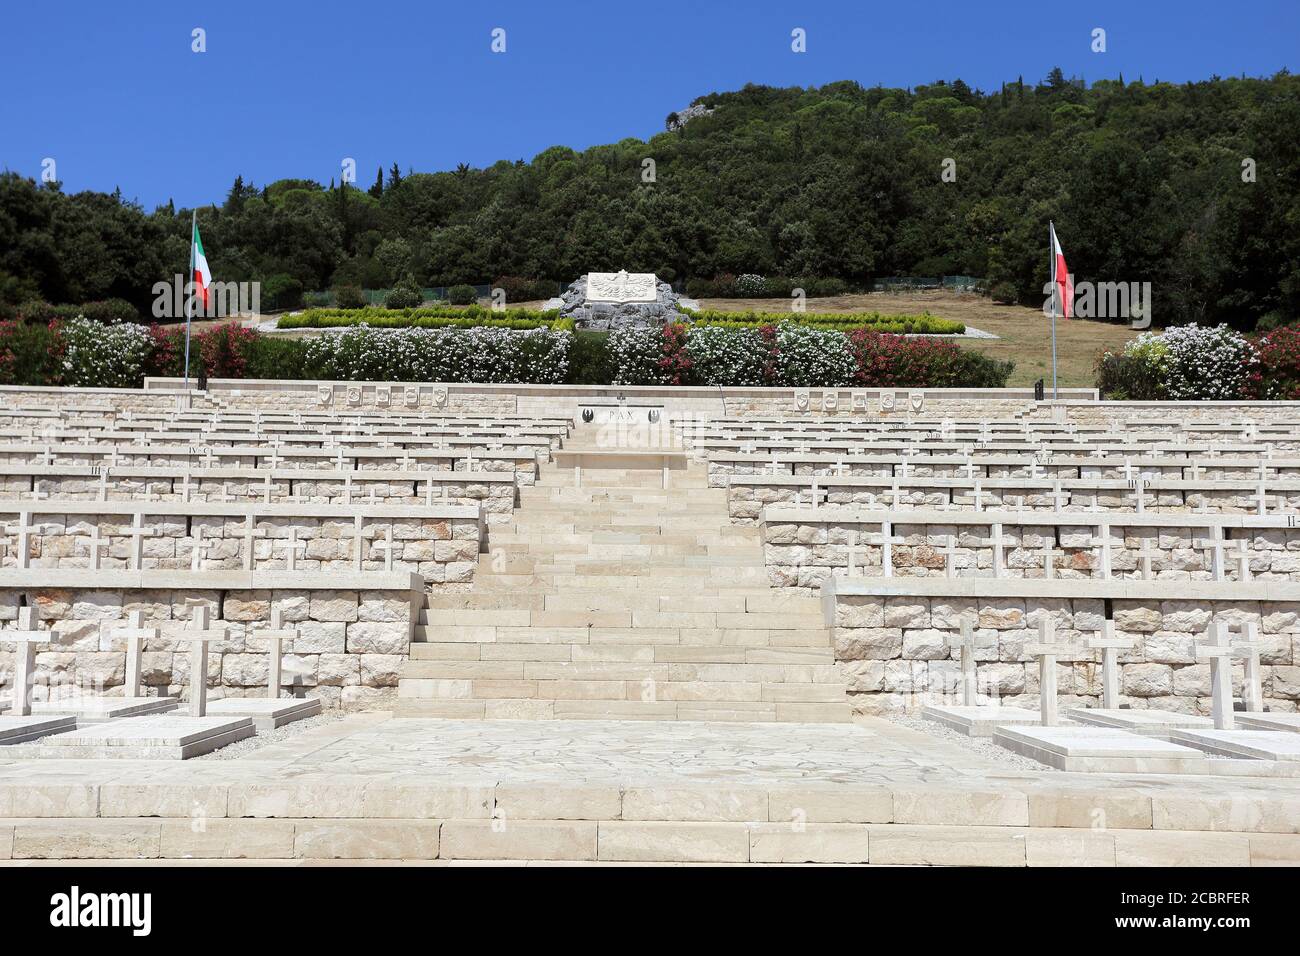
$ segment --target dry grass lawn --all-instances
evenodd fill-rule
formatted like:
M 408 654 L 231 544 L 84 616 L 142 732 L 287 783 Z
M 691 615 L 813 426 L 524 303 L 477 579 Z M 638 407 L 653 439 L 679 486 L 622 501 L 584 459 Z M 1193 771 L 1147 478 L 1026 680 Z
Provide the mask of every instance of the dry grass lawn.
M 875 293 L 808 299 L 808 312 L 879 312 L 889 314 L 919 314 L 926 311 L 938 317 L 955 320 L 1000 337 L 996 340 L 961 340 L 961 347 L 977 350 L 1001 360 L 1013 360 L 1017 364 L 1008 384 L 1027 387 L 1041 377 L 1051 384 L 1050 323 L 1037 308 L 1000 305 L 980 295 L 936 291 L 910 293 Z M 1058 378 L 1060 386 L 1093 387 L 1096 356 L 1105 348 L 1118 348 L 1137 334 L 1124 325 L 1084 320 L 1057 321 Z M 703 299 L 701 308 L 728 311 L 788 311 L 788 299 Z

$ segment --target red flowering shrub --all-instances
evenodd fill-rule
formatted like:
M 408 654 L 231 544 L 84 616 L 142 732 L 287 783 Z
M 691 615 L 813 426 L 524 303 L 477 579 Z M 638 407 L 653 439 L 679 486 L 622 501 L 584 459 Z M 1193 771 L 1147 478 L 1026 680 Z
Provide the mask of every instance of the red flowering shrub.
M 1249 365 L 1244 390 L 1246 397 L 1258 399 L 1281 400 L 1300 400 L 1300 327 L 1284 326 L 1259 337 L 1253 341 L 1258 358 L 1258 363 Z
M 687 326 L 683 323 L 671 323 L 664 326 L 662 332 L 661 357 L 657 363 L 666 383 L 674 385 L 681 385 L 687 381 L 693 364 L 687 349 Z
M 192 333 L 190 351 L 190 371 L 192 377 L 197 377 L 201 367 L 210 378 L 244 378 L 247 372 L 248 361 L 257 333 L 234 322 L 228 322 Z M 178 377 L 184 374 L 185 342 L 185 330 L 183 325 L 161 326 L 155 324 L 150 327 L 153 344 L 146 366 L 146 375 Z
M 960 349 L 955 342 L 921 337 L 910 337 L 859 329 L 849 333 L 850 348 L 857 366 L 856 383 L 870 387 L 924 387 L 935 388 L 956 387 L 979 388 L 1005 387 L 1015 363 L 998 361 L 975 351 Z

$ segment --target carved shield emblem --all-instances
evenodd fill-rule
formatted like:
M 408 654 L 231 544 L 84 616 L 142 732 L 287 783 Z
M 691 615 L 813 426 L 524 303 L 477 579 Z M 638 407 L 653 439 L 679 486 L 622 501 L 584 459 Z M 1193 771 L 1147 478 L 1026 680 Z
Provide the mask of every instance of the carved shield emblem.
M 375 397 L 376 404 L 383 405 L 388 405 L 391 401 L 391 386 L 376 386 Z
M 853 392 L 851 395 L 852 411 L 857 411 L 866 412 L 868 408 L 868 402 L 866 392 Z
M 810 397 L 808 389 L 800 389 L 795 391 L 795 404 L 796 410 L 803 411 L 808 411 L 810 404 Z
M 895 410 L 895 397 L 893 393 L 885 392 L 880 395 L 880 408 L 882 412 L 891 412 Z
M 419 390 L 418 386 L 406 386 L 404 390 L 404 396 L 405 404 L 409 406 L 415 406 L 419 404 Z
M 439 407 L 446 406 L 448 399 L 448 390 L 444 387 L 435 387 L 433 390 L 433 396 L 434 404 Z
M 911 409 L 916 412 L 920 412 L 923 408 L 924 404 L 924 395 L 919 392 L 911 392 L 909 398 Z
M 823 409 L 828 412 L 835 412 L 838 408 L 838 393 L 834 392 L 826 392 L 823 396 Z
M 325 405 L 332 403 L 333 393 L 333 387 L 328 385 L 318 386 L 317 395 L 318 404 Z
M 346 392 L 347 401 L 349 405 L 359 405 L 361 401 L 362 391 L 361 386 L 348 386 Z

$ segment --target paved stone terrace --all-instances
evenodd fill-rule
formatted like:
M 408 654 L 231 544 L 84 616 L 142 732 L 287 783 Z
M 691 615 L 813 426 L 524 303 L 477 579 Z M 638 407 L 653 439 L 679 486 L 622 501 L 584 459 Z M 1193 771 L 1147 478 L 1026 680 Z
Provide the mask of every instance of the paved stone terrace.
M 158 761 L 0 761 L 0 858 L 14 863 L 45 858 L 558 860 L 600 862 L 863 862 L 896 864 L 1107 865 L 1300 865 L 1300 780 L 1140 775 L 1113 776 L 1021 771 L 940 739 L 874 718 L 846 725 L 404 720 L 369 712 L 327 722 L 233 760 Z

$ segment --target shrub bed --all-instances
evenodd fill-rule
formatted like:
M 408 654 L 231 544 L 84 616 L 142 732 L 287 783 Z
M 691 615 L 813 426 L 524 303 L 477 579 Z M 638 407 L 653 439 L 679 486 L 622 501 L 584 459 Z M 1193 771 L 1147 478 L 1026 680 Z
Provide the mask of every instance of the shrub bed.
M 693 298 L 749 298 L 790 297 L 796 288 L 802 289 L 806 297 L 827 297 L 843 295 L 850 289 L 844 280 L 833 277 L 793 277 L 776 276 L 766 277 L 755 274 L 721 274 L 711 279 L 694 278 L 687 281 L 687 295 Z
M 546 328 L 514 329 L 487 326 L 383 329 L 358 326 L 307 341 L 302 365 L 324 379 L 351 380 L 552 384 L 565 382 L 573 333 Z
M 1097 385 L 1108 397 L 1119 400 L 1229 400 L 1249 397 L 1252 389 L 1266 394 L 1275 378 L 1272 367 L 1261 360 L 1260 350 L 1250 340 L 1226 325 L 1207 327 L 1190 324 L 1170 328 L 1161 333 L 1144 332 L 1117 353 L 1107 351 L 1100 355 L 1096 368 Z M 1270 362 L 1280 362 L 1287 351 L 1284 346 L 1270 351 Z
M 828 387 L 1004 387 L 1015 363 L 997 361 L 980 353 L 960 349 L 955 343 L 909 338 L 864 329 L 848 333 L 788 322 L 756 328 L 736 328 L 714 325 L 670 325 L 662 329 L 628 329 L 611 331 L 608 346 L 613 384 L 636 385 L 679 384 L 738 386 Z

